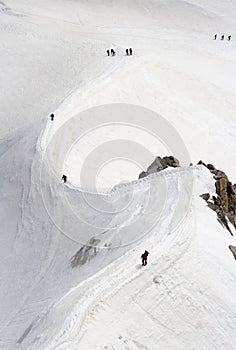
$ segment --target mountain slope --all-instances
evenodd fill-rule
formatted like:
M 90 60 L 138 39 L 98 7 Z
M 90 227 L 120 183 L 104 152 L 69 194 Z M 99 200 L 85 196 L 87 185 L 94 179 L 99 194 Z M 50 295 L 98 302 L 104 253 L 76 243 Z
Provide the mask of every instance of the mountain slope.
M 214 183 L 210 173 L 202 166 L 189 166 L 190 160 L 195 164 L 201 158 L 216 165 L 234 179 L 235 139 L 235 81 L 232 77 L 235 70 L 235 1 L 123 1 L 42 1 L 8 0 L 0 5 L 1 64 L 5 68 L 0 71 L 1 86 L 0 169 L 1 178 L 0 211 L 2 230 L 0 241 L 0 271 L 1 279 L 0 300 L 0 347 L 5 350 L 100 349 L 207 349 L 234 349 L 235 301 L 235 262 L 228 247 L 236 241 L 220 225 L 199 195 L 205 192 L 214 193 Z M 137 181 L 140 169 L 146 169 L 156 155 L 172 154 L 181 160 L 182 168 L 165 171 Z M 140 268 L 140 256 L 144 249 L 151 251 L 148 267 Z M 213 40 L 214 33 L 232 35 L 232 41 Z M 106 57 L 106 49 L 113 47 L 117 53 L 116 57 Z M 126 58 L 124 49 L 131 46 L 135 53 Z M 62 184 L 61 177 L 64 172 L 68 177 L 68 184 Z M 52 111 L 55 115 L 54 121 L 46 120 Z

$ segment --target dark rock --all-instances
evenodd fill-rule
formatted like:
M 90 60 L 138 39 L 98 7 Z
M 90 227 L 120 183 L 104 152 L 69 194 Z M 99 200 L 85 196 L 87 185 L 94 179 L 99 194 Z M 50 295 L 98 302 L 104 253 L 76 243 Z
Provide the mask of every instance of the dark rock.
M 215 206 L 216 204 L 217 206 L 222 208 L 222 202 L 220 197 L 218 196 L 219 197 L 212 196 L 212 198 L 214 202 Z
M 206 164 L 201 160 L 196 164 L 201 165 L 202 165 L 206 167 Z
M 212 170 L 210 170 L 211 173 L 215 175 L 217 174 L 218 170 L 216 169 Z
M 229 207 L 230 211 L 234 211 L 232 212 L 236 213 L 236 194 L 234 193 L 235 194 L 231 194 L 229 197 Z
M 147 176 L 147 173 L 144 171 L 142 171 L 139 175 L 139 179 L 143 178 Z
M 210 194 L 209 193 L 205 193 L 199 196 L 201 197 L 206 201 L 208 201 L 210 198 Z
M 208 195 L 206 194 L 201 195 L 202 198 L 207 201 L 208 207 L 216 212 L 218 221 L 232 234 L 231 230 L 229 226 L 229 221 L 236 229 L 236 184 L 234 185 L 229 181 L 227 175 L 222 171 L 217 169 L 211 164 L 207 164 L 207 166 L 201 161 L 198 163 L 207 167 L 212 174 L 214 174 L 216 192 L 217 196 L 212 196 L 212 198 L 208 198 Z
M 148 167 L 146 172 L 144 171 L 139 175 L 139 179 L 149 175 L 155 173 L 159 172 L 169 167 L 179 167 L 180 165 L 179 160 L 172 156 L 166 156 L 162 158 L 159 156 L 157 157 L 156 157 L 152 164 Z
M 215 176 L 214 177 L 215 180 L 220 180 L 222 178 L 226 178 L 228 181 L 226 174 L 223 172 L 219 170 L 215 170 L 217 171 L 214 171 Z
M 179 167 L 180 165 L 179 161 L 177 160 L 179 159 L 177 159 L 172 156 L 165 156 L 164 158 L 163 156 L 162 162 L 163 162 L 168 166 L 175 167 Z
M 234 227 L 235 229 L 236 227 L 236 216 L 235 212 L 231 211 L 226 214 L 226 215 L 230 222 Z
M 231 230 L 228 224 L 227 218 L 225 214 L 222 209 L 216 209 L 217 217 L 218 220 L 222 225 L 224 227 L 229 231 L 231 235 L 233 235 Z
M 231 182 L 228 182 L 227 185 L 227 191 L 228 195 L 236 194 L 235 193 L 235 191 L 233 186 Z
M 233 255 L 236 261 L 236 247 L 235 247 L 231 245 L 229 245 L 229 248 Z
M 147 169 L 147 175 L 154 173 L 159 172 L 163 170 L 168 167 L 168 166 L 165 161 L 164 162 L 162 158 L 158 156 L 154 161 Z
M 209 204 L 207 204 L 209 208 L 215 211 L 217 211 L 219 209 L 217 205 L 216 204 L 209 201 L 207 203 Z
M 216 170 L 214 166 L 211 164 L 207 164 L 207 168 L 211 171 Z
M 216 181 L 215 186 L 217 195 L 221 198 L 222 206 L 225 212 L 228 212 L 228 201 L 227 186 L 228 182 L 227 177 L 221 177 L 220 179 Z

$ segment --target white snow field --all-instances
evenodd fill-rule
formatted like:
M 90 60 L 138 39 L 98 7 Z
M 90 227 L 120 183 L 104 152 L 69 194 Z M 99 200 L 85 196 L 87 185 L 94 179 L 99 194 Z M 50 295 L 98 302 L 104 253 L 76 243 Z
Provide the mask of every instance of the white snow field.
M 0 163 L 1 184 L 0 199 L 1 234 L 0 239 L 0 350 L 236 350 L 236 263 L 228 247 L 236 241 L 217 221 L 215 213 L 209 210 L 199 195 L 206 192 L 215 194 L 213 175 L 203 166 L 189 166 L 190 160 L 194 165 L 200 158 L 226 172 L 235 183 L 236 135 L 236 0 L 26 0 L 0 0 Z M 162 171 L 137 181 L 139 173 L 149 165 L 157 155 L 164 156 L 171 154 L 178 158 L 184 167 Z M 150 253 L 147 266 L 141 267 L 140 256 L 146 248 Z M 107 48 L 114 48 L 118 55 L 110 58 L 106 55 Z M 125 48 L 133 47 L 133 56 L 125 56 Z M 66 185 L 61 182 L 62 174 L 69 176 Z M 53 122 L 49 117 L 52 112 L 56 115 Z M 219 40 L 224 33 L 226 40 Z

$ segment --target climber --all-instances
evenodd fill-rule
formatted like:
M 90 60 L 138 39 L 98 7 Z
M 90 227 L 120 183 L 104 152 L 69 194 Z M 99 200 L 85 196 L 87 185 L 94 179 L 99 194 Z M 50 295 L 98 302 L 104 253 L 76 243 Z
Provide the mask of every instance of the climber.
M 224 35 L 222 35 L 221 38 L 221 40 L 224 40 Z
M 62 180 L 64 181 L 65 184 L 67 181 L 67 176 L 63 174 L 62 176 Z
M 106 50 L 108 56 L 110 56 L 110 50 Z
M 54 113 L 50 114 L 51 121 L 55 120 L 54 119 L 54 114 L 52 114 Z
M 141 255 L 142 263 L 143 266 L 147 265 L 147 258 L 149 254 L 149 253 L 146 249 L 145 252 Z
M 215 34 L 214 39 L 215 41 L 217 38 L 217 34 Z
M 129 49 L 126 49 L 126 54 L 128 57 L 129 53 Z
M 115 51 L 112 49 L 111 50 L 111 55 L 114 56 L 116 55 Z
M 133 53 L 133 51 L 131 47 L 129 50 L 129 55 L 132 55 Z

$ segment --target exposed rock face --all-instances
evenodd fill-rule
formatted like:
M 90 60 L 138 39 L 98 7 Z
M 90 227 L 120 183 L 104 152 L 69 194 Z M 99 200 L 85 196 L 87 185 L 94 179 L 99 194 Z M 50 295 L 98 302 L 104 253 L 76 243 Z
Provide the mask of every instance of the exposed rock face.
M 212 196 L 211 198 L 209 194 L 204 194 L 200 196 L 207 202 L 209 208 L 215 211 L 217 214 L 218 221 L 232 234 L 232 232 L 228 224 L 228 220 L 236 229 L 236 184 L 234 185 L 230 182 L 226 174 L 222 171 L 217 169 L 211 164 L 206 164 L 200 160 L 198 164 L 205 165 L 214 176 L 216 192 L 217 196 Z
M 162 158 L 158 156 L 154 161 L 147 169 L 147 171 L 143 171 L 139 176 L 139 179 L 147 176 L 154 173 L 159 172 L 169 167 L 179 167 L 180 165 L 178 160 L 172 156 L 166 156 Z
M 235 247 L 231 245 L 230 244 L 229 248 L 231 251 L 236 261 L 236 247 Z
M 211 197 L 209 193 L 205 193 L 200 196 L 206 201 L 209 208 L 215 211 L 217 215 L 217 219 L 221 224 L 225 228 L 233 235 L 229 225 L 229 221 L 236 229 L 236 184 L 233 185 L 229 180 L 226 174 L 222 171 L 217 169 L 211 164 L 207 164 L 200 160 L 198 164 L 206 167 L 213 175 L 215 180 L 216 196 Z M 139 179 L 143 178 L 149 175 L 154 173 L 159 172 L 169 167 L 173 167 L 175 168 L 181 166 L 178 160 L 172 156 L 166 156 L 162 158 L 159 155 L 147 169 L 146 171 L 142 171 L 139 176 Z
M 228 180 L 227 176 L 222 174 L 220 177 L 218 174 L 217 178 L 215 175 L 216 182 L 215 183 L 216 190 L 216 193 L 219 197 L 221 200 L 221 204 L 223 208 L 224 212 L 228 212 L 228 194 L 227 190 Z

